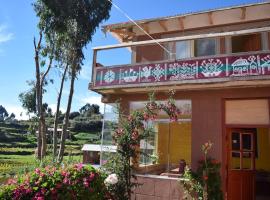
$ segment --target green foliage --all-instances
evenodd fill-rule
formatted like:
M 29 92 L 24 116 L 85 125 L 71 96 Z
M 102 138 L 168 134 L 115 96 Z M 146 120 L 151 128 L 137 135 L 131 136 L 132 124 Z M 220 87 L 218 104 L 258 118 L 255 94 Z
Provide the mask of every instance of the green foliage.
M 72 48 L 76 49 L 77 58 L 79 58 L 78 63 L 80 63 L 84 57 L 83 53 L 83 49 L 88 42 L 92 40 L 92 36 L 100 23 L 104 20 L 109 19 L 109 12 L 111 8 L 111 4 L 106 0 L 94 0 L 90 1 L 80 0 L 75 1 L 71 0 L 64 1 L 46 0 L 38 0 L 34 5 L 37 15 L 40 19 L 39 24 L 40 29 L 45 31 L 44 32 L 48 41 L 56 36 L 54 35 L 57 34 L 56 42 L 60 43 L 65 41 L 66 45 Z
M 87 104 L 80 108 L 79 110 L 82 116 L 89 117 L 95 114 L 100 114 L 99 107 L 97 104 L 92 104 L 92 105 L 88 103 Z
M 36 114 L 37 110 L 36 109 L 36 92 L 35 87 L 32 87 L 31 89 L 25 92 L 20 93 L 19 95 L 19 99 L 22 104 L 22 106 L 29 114 L 32 113 Z
M 199 199 L 204 199 L 204 190 L 208 191 L 207 192 L 207 198 L 211 200 L 223 200 L 223 194 L 221 188 L 221 184 L 222 184 L 221 180 L 220 171 L 220 163 L 216 161 L 217 160 L 211 158 L 207 158 L 207 161 L 203 160 L 199 161 L 199 166 L 196 172 L 192 172 L 189 168 L 186 169 L 182 180 L 180 181 L 183 186 L 184 187 L 187 194 L 191 195 L 194 200 Z
M 223 194 L 221 188 L 222 181 L 221 183 L 220 169 L 221 165 L 218 161 L 209 157 L 208 156 L 208 152 L 212 149 L 213 143 L 209 142 L 204 143 L 201 148 L 204 155 L 204 159 L 200 160 L 198 168 L 196 172 L 197 173 L 193 172 L 188 168 L 187 167 L 183 176 L 184 179 L 179 181 L 183 186 L 188 194 L 191 195 L 194 200 L 197 199 L 223 200 Z
M 57 168 L 48 166 L 44 168 L 36 168 L 34 171 L 16 179 L 10 179 L 7 185 L 3 186 L 0 191 L 0 199 L 6 199 L 4 200 L 15 199 L 25 200 L 30 199 L 60 199 L 95 200 L 104 200 L 107 192 L 104 183 L 104 175 L 97 171 L 91 166 L 84 166 L 81 164 L 77 164 L 71 167 L 63 168 Z
M 102 121 L 98 120 L 100 121 L 87 121 L 83 122 L 73 121 L 71 123 L 71 129 L 69 130 L 76 132 L 100 132 L 102 128 Z
M 207 185 L 207 189 L 208 199 L 215 200 L 223 200 L 223 194 L 221 189 L 222 183 L 220 173 L 220 167 L 221 167 L 220 163 L 216 160 L 211 158 L 207 158 L 206 162 L 203 160 L 199 161 L 199 166 L 197 170 L 197 172 L 199 179 L 203 186 Z M 208 171 L 207 172 L 207 173 L 204 172 Z
M 189 195 L 192 199 L 193 200 L 202 200 L 203 198 L 203 191 L 204 189 L 199 177 L 200 176 L 196 173 L 191 171 L 191 169 L 187 168 L 186 168 L 181 180 L 180 181 L 181 185 L 184 187 L 185 191 L 185 197 L 186 199 Z
M 80 116 L 80 113 L 78 112 L 71 112 L 69 116 L 69 120 L 70 118 L 71 120 L 75 118 L 76 117 Z

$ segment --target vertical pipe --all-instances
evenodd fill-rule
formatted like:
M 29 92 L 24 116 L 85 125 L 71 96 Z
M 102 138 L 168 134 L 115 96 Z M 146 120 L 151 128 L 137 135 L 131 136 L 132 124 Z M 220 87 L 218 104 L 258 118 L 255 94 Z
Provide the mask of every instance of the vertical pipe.
M 170 121 L 168 124 L 168 129 L 169 127 L 168 132 L 168 137 L 167 152 L 167 173 L 169 173 L 170 169 L 170 143 L 171 137 L 170 133 L 171 135 L 170 128 Z
M 106 104 L 104 104 L 104 106 L 103 118 L 102 127 L 101 138 L 100 153 L 100 166 L 104 165 L 103 164 L 102 162 L 103 156 L 103 146 L 104 134 L 105 120 Z
M 91 83 L 92 81 L 92 86 L 95 86 L 96 84 L 96 66 L 97 54 L 97 50 L 95 50 L 93 51 L 93 55 L 92 70 L 92 78 Z

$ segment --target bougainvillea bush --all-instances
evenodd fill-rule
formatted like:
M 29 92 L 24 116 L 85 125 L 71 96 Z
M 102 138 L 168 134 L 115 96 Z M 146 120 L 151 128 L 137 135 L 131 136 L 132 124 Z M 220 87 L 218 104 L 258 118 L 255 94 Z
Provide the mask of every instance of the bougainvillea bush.
M 0 199 L 4 200 L 63 200 L 61 199 L 70 200 L 100 200 L 107 199 L 108 194 L 106 188 L 104 181 L 106 177 L 94 168 L 90 166 L 84 166 L 81 164 L 77 164 L 70 167 L 57 169 L 54 167 L 37 168 L 34 171 L 16 179 L 10 179 L 7 184 L 1 187 L 0 192 Z

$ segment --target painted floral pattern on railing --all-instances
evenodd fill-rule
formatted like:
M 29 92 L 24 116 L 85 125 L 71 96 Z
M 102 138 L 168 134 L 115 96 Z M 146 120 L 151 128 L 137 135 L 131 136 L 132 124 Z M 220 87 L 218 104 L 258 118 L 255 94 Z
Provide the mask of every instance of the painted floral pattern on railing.
M 173 62 L 165 62 L 159 63 L 128 66 L 106 67 L 100 67 L 96 69 L 95 87 L 106 86 L 112 86 L 132 84 L 149 83 L 165 82 L 179 82 L 183 81 L 188 82 L 188 80 L 197 80 L 221 78 L 240 77 L 244 77 L 257 76 L 270 75 L 270 53 L 264 53 L 250 54 L 246 54 L 234 56 L 215 57 L 211 58 L 199 59 L 181 60 Z

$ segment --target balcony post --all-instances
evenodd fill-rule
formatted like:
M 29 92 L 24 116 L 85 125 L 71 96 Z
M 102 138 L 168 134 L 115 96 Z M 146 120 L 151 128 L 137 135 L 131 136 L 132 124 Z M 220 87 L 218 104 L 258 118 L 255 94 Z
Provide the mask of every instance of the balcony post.
M 94 49 L 93 51 L 93 55 L 92 68 L 92 86 L 95 86 L 96 84 L 96 68 L 95 70 L 96 66 L 97 52 L 99 50 Z

